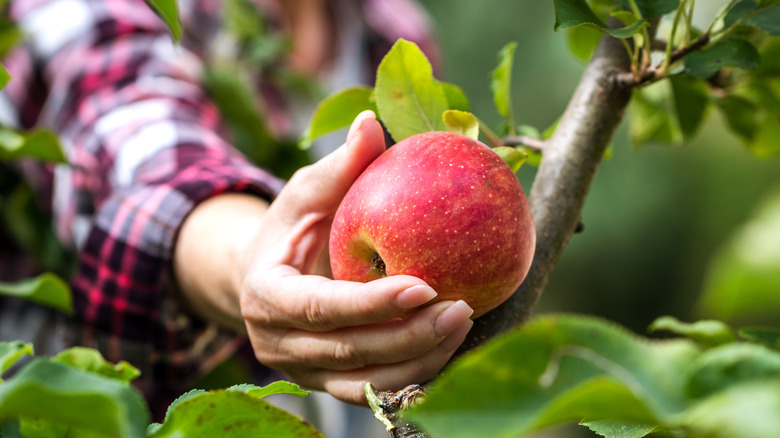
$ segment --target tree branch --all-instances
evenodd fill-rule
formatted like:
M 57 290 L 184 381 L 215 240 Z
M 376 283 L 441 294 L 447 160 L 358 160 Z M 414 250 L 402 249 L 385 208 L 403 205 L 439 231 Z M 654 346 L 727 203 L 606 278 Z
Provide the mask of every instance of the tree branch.
M 625 49 L 619 40 L 605 35 L 601 40 L 553 136 L 544 142 L 543 158 L 533 185 L 529 200 L 536 227 L 537 239 L 534 261 L 524 282 L 512 297 L 499 307 L 478 319 L 458 353 L 460 354 L 473 348 L 491 338 L 523 323 L 530 317 L 564 248 L 577 227 L 588 190 L 606 149 L 623 117 L 631 95 L 631 86 L 616 79 L 630 69 L 630 62 Z M 390 434 L 393 438 L 425 437 L 420 432 L 399 421 L 398 428 Z
M 536 152 L 543 153 L 545 146 L 545 140 L 532 137 L 528 136 L 508 136 L 503 139 L 502 144 L 506 146 L 523 146 Z
M 525 322 L 538 301 L 559 258 L 579 222 L 586 195 L 606 149 L 622 119 L 631 95 L 631 87 L 616 81 L 617 76 L 630 70 L 630 61 L 620 41 L 606 35 L 600 42 L 553 136 L 546 141 L 542 160 L 531 191 L 529 200 L 537 231 L 536 253 L 528 276 L 514 295 L 501 306 L 478 319 L 463 348 L 469 349 L 494 336 Z

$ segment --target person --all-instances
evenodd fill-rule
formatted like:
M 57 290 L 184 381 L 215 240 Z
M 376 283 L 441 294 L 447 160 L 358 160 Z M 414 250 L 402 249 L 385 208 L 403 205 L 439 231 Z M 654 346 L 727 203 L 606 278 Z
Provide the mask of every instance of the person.
M 175 45 L 163 23 L 142 0 L 10 0 L 6 11 L 30 37 L 2 61 L 12 78 L 0 95 L 0 122 L 20 128 L 45 127 L 58 132 L 68 159 L 68 165 L 23 164 L 24 175 L 51 209 L 58 238 L 78 251 L 77 269 L 70 281 L 74 295 L 75 316 L 64 323 L 43 313 L 34 331 L 55 330 L 58 342 L 42 337 L 52 350 L 78 344 L 99 348 L 110 361 L 127 360 L 143 372 L 136 383 L 158 413 L 198 377 L 248 344 L 256 361 L 311 389 L 322 390 L 347 403 L 364 404 L 363 384 L 370 380 L 378 389 L 396 389 L 432 378 L 446 363 L 471 328 L 471 309 L 463 301 L 430 303 L 437 294 L 420 279 L 399 274 L 364 284 L 330 279 L 326 245 L 332 217 L 345 193 L 364 168 L 385 149 L 385 133 L 373 112 L 363 112 L 353 121 L 343 145 L 295 173 L 286 183 L 247 161 L 231 144 L 220 115 L 199 82 L 208 43 L 219 39 L 203 21 L 214 24 L 222 6 L 217 0 L 178 1 L 185 28 L 198 31 Z M 435 50 L 418 7 L 409 1 L 263 0 L 255 3 L 293 41 L 284 61 L 290 68 L 321 78 L 339 70 L 353 81 L 358 59 L 367 59 L 399 37 L 416 40 L 431 53 Z M 7 337 L 14 324 L 30 324 L 37 311 L 0 301 L 0 336 Z M 338 10 L 351 11 L 351 27 L 360 16 L 361 43 L 350 40 L 352 28 L 338 23 Z M 289 115 L 268 105 L 272 120 L 292 120 Z

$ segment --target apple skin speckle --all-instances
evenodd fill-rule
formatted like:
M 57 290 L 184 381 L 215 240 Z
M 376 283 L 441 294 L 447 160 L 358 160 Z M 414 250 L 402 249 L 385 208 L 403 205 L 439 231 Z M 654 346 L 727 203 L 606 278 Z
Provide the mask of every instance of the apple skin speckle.
M 527 275 L 535 249 L 535 229 L 528 204 L 520 183 L 508 165 L 487 146 L 468 137 L 448 132 L 430 132 L 410 137 L 391 147 L 373 162 L 352 185 L 336 213 L 331 231 L 329 247 L 332 271 L 335 279 L 366 282 L 388 275 L 406 274 L 421 278 L 438 292 L 437 300 L 465 300 L 474 310 L 474 319 L 494 308 L 511 296 Z M 376 268 L 377 257 L 382 261 L 382 271 Z

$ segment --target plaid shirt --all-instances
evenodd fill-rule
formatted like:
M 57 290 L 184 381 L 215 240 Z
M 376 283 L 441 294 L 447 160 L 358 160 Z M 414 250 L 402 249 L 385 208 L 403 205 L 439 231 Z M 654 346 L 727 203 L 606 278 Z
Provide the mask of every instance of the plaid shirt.
M 72 280 L 76 316 L 67 343 L 98 347 L 110 361 L 128 360 L 144 372 L 138 384 L 148 397 L 165 404 L 197 376 L 244 344 L 244 340 L 187 314 L 168 287 L 173 245 L 180 225 L 195 205 L 207 198 L 226 192 L 249 192 L 271 201 L 283 184 L 277 177 L 252 165 L 231 146 L 217 111 L 200 86 L 201 60 L 214 33 L 209 30 L 218 24 L 219 0 L 178 0 L 185 28 L 199 30 L 176 47 L 163 23 L 142 0 L 11 0 L 8 12 L 31 37 L 2 62 L 13 78 L 0 95 L 0 119 L 4 124 L 24 128 L 43 126 L 58 132 L 70 164 L 56 167 L 26 163 L 25 176 L 52 208 L 57 234 L 62 241 L 78 250 L 78 268 Z M 412 0 L 363 0 L 359 5 L 366 25 L 367 58 L 381 56 L 399 36 L 416 41 L 431 55 L 436 56 L 424 16 Z M 277 117 L 285 108 L 274 108 Z

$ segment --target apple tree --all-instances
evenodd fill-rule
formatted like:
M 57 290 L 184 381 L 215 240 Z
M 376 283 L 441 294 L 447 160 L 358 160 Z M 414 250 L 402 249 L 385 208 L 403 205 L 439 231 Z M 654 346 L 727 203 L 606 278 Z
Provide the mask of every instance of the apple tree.
M 248 98 L 252 86 L 241 77 L 213 65 L 204 79 L 234 132 L 239 146 L 255 162 L 266 165 L 277 159 L 293 169 L 308 159 L 306 147 L 320 136 L 347 126 L 361 110 L 374 109 L 395 142 L 421 132 L 447 130 L 476 135 L 499 154 L 520 175 L 535 167 L 528 196 L 537 232 L 535 257 L 526 280 L 507 302 L 477 320 L 458 358 L 430 385 L 376 394 L 368 384 L 365 393 L 376 414 L 394 437 L 427 436 L 523 436 L 556 424 L 578 422 L 604 437 L 680 436 L 695 437 L 775 437 L 780 431 L 780 328 L 769 326 L 733 327 L 716 319 L 686 322 L 667 316 L 659 318 L 648 329 L 666 338 L 650 340 L 604 319 L 584 315 L 550 314 L 531 316 L 572 235 L 580 230 L 583 207 L 600 164 L 608 155 L 617 129 L 626 123 L 633 142 L 688 142 L 712 112 L 717 111 L 734 134 L 759 158 L 780 153 L 780 0 L 724 0 L 720 13 L 703 27 L 695 27 L 693 18 L 702 1 L 686 0 L 554 0 L 554 29 L 568 33 L 576 56 L 588 61 L 577 87 L 560 117 L 550 127 L 532 128 L 517 120 L 510 89 L 516 43 L 509 42 L 500 52 L 489 79 L 494 105 L 504 122 L 492 127 L 481 114 L 470 112 L 470 100 L 459 86 L 435 78 L 428 60 L 414 44 L 400 39 L 378 67 L 375 85 L 351 87 L 323 99 L 297 145 L 269 138 L 260 113 Z M 699 305 L 711 316 L 726 320 L 755 311 L 780 312 L 780 244 L 780 196 L 771 198 L 716 257 L 709 286 Z M 255 410 L 264 390 L 246 385 L 207 394 L 198 390 L 184 395 L 172 407 L 165 423 L 142 428 L 149 419 L 125 383 L 133 378 L 129 365 L 101 364 L 98 369 L 123 383 L 86 385 L 90 388 L 110 388 L 105 424 L 73 423 L 99 433 L 122 430 L 121 436 L 161 435 L 191 432 L 191 419 L 238 409 Z M 57 365 L 68 357 L 34 362 L 20 373 L 28 386 L 11 379 L 0 385 L 0 415 L 7 419 L 15 405 L 33 408 L 42 395 L 29 392 L 39 376 L 55 371 L 71 375 L 74 368 Z M 254 64 L 283 49 L 277 43 L 257 37 L 259 30 L 248 20 L 235 19 L 231 30 L 254 51 Z M 46 134 L 9 132 L 0 130 L 0 158 L 36 149 Z M 62 298 L 50 298 L 52 278 L 42 277 L 22 284 L 0 285 L 1 292 L 63 304 Z M 169 26 L 175 40 L 181 35 L 175 0 L 147 0 Z M 0 373 L 30 351 L 28 345 L 0 343 Z M 31 412 L 15 412 L 20 419 L 13 426 L 52 433 L 62 426 L 32 421 Z M 246 18 L 239 1 L 229 1 L 238 17 Z M 279 390 L 298 394 L 298 388 L 286 387 Z M 254 65 L 240 64 L 238 71 Z

